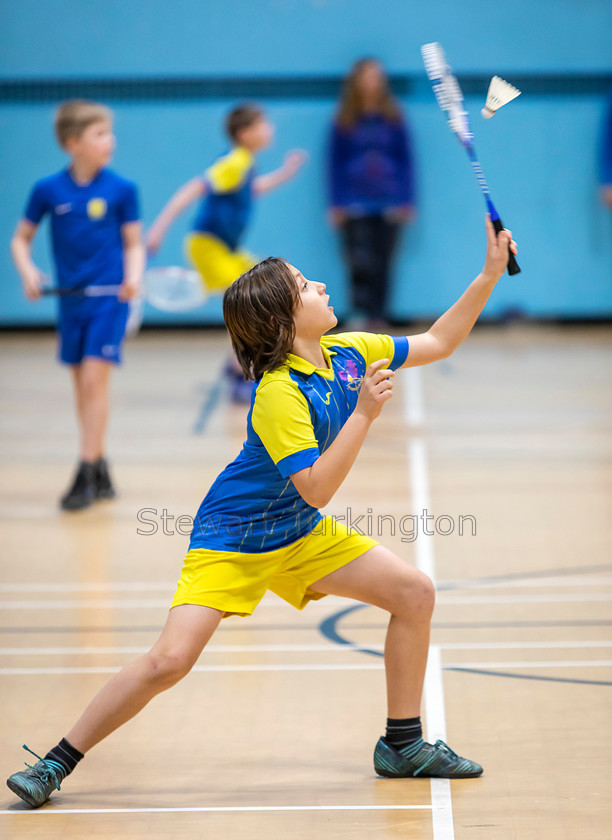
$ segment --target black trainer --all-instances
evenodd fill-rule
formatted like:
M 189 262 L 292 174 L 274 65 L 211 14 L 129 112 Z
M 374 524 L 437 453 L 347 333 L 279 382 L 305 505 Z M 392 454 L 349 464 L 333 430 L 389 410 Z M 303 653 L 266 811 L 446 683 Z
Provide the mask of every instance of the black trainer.
M 116 492 L 113 486 L 110 476 L 107 463 L 105 459 L 101 457 L 94 463 L 95 471 L 95 478 L 96 498 L 106 500 L 115 498 Z
M 73 482 L 70 488 L 65 495 L 61 498 L 60 505 L 63 510 L 72 511 L 80 510 L 92 504 L 96 498 L 97 493 L 95 480 L 96 472 L 95 465 L 91 463 L 81 462 L 78 468 Z

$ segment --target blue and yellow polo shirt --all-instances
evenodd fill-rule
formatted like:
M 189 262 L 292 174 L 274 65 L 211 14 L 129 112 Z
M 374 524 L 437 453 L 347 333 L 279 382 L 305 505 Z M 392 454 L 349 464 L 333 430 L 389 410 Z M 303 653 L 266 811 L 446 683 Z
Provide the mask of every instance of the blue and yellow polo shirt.
M 250 217 L 252 206 L 253 179 L 255 175 L 253 155 L 245 148 L 237 146 L 228 153 L 220 157 L 203 175 L 203 182 L 206 188 L 206 194 L 199 208 L 193 227 L 194 231 L 212 234 L 225 243 L 233 251 L 237 249 Z
M 233 552 L 257 553 L 275 550 L 292 543 L 309 533 L 321 518 L 319 511 L 305 502 L 291 481 L 290 475 L 311 466 L 331 444 L 355 408 L 364 374 L 368 365 L 382 358 L 390 359 L 389 367 L 395 371 L 406 361 L 409 349 L 407 338 L 365 333 L 347 333 L 322 337 L 321 346 L 328 368 L 318 369 L 300 357 L 290 354 L 282 367 L 264 374 L 255 387 L 247 422 L 247 438 L 239 455 L 217 478 L 202 503 L 195 518 L 190 547 Z

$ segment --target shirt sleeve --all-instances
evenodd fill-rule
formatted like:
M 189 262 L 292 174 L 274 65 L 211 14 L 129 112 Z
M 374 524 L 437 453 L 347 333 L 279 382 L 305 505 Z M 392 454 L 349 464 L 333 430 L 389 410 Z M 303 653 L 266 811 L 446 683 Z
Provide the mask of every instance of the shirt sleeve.
M 313 465 L 320 455 L 307 402 L 297 386 L 291 381 L 280 381 L 276 380 L 258 387 L 253 405 L 252 418 L 253 429 L 259 437 L 283 478 L 287 478 L 292 474 Z
M 407 336 L 392 336 L 381 334 L 354 332 L 331 336 L 329 342 L 330 346 L 337 345 L 354 347 L 363 357 L 367 366 L 380 359 L 385 358 L 390 360 L 389 369 L 395 370 L 401 367 L 407 359 L 409 350 L 409 342 Z
M 236 149 L 216 161 L 204 174 L 204 183 L 215 193 L 235 192 L 244 181 L 252 165 L 252 159 L 246 150 Z
M 127 185 L 118 208 L 119 221 L 121 225 L 128 223 L 140 221 L 139 203 L 137 190 L 134 184 L 129 183 Z
M 29 197 L 24 214 L 24 218 L 36 225 L 38 225 L 46 213 L 50 211 L 49 202 L 42 184 L 37 183 L 32 190 Z

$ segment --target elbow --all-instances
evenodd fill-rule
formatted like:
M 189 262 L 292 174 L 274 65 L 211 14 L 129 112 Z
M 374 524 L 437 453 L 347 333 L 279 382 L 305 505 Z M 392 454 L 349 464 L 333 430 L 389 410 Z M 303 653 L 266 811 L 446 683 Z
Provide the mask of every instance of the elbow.
M 444 339 L 430 330 L 428 333 L 429 341 L 429 345 L 428 349 L 430 358 L 429 361 L 433 362 L 445 359 L 451 356 L 457 345 L 450 341 Z
M 316 482 L 310 482 L 294 481 L 294 485 L 302 498 L 307 504 L 314 508 L 319 509 L 325 507 L 331 500 L 333 496 L 333 492 L 329 492 L 328 488 L 317 486 Z
M 10 252 L 13 258 L 16 259 L 18 255 L 23 249 L 24 241 L 22 237 L 15 233 L 10 242 Z
M 299 492 L 305 502 L 312 507 L 318 509 L 325 507 L 331 500 L 331 495 L 314 490 L 303 492 Z

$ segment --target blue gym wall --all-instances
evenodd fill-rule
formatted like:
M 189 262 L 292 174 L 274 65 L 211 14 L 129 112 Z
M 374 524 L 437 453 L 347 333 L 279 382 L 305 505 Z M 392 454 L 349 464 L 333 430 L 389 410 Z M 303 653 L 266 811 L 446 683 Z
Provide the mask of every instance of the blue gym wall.
M 174 189 L 203 169 L 226 146 L 220 126 L 227 109 L 244 94 L 263 103 L 277 128 L 275 146 L 260 156 L 260 171 L 278 166 L 288 148 L 307 148 L 311 160 L 294 181 L 260 200 L 245 245 L 257 255 L 283 254 L 313 278 L 327 282 L 341 314 L 345 309 L 346 283 L 336 238 L 325 222 L 324 160 L 326 135 L 334 107 L 338 81 L 353 59 L 368 53 L 381 57 L 392 75 L 412 129 L 418 170 L 418 217 L 403 239 L 393 290 L 393 313 L 396 318 L 431 317 L 449 305 L 480 267 L 484 250 L 482 228 L 484 206 L 466 157 L 447 128 L 423 74 L 419 46 L 438 39 L 465 85 L 476 145 L 496 203 L 520 243 L 523 274 L 502 280 L 485 312 L 492 318 L 514 309 L 535 317 L 609 317 L 612 313 L 612 214 L 598 198 L 597 151 L 607 88 L 612 81 L 612 3 L 608 0 L 517 0 L 499 5 L 486 0 L 440 0 L 436 3 L 401 0 L 167 0 L 24 0 L 0 4 L 0 122 L 2 210 L 0 216 L 0 325 L 48 324 L 54 319 L 52 302 L 26 303 L 7 246 L 32 182 L 64 165 L 64 157 L 54 144 L 51 125 L 54 108 L 67 95 L 94 95 L 115 109 L 118 146 L 113 167 L 139 184 L 145 224 L 149 224 Z M 524 94 L 488 122 L 479 117 L 488 79 L 494 72 L 524 86 Z M 157 263 L 182 263 L 182 239 L 193 213 L 189 212 L 174 227 Z M 42 229 L 33 250 L 40 266 L 50 272 L 46 231 Z M 221 318 L 218 299 L 191 320 L 213 322 Z M 163 322 L 163 315 L 148 311 L 149 322 Z

